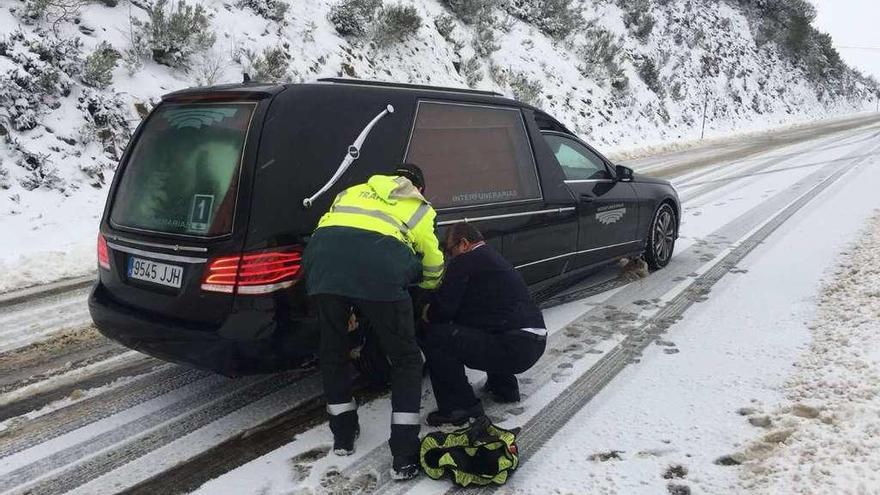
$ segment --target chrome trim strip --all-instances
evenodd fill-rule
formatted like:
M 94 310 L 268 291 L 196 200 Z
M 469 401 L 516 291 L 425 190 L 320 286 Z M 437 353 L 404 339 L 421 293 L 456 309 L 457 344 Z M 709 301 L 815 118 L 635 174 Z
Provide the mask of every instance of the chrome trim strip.
M 185 256 L 173 255 L 146 251 L 130 247 L 108 242 L 107 244 L 109 248 L 122 252 L 148 257 L 148 258 L 159 259 L 169 261 L 174 261 L 193 264 L 205 263 L 209 260 L 206 258 L 200 258 Z
M 515 266 L 515 269 L 519 269 L 541 263 L 571 256 L 581 254 L 622 246 L 624 245 L 642 242 L 644 240 L 640 239 L 637 240 L 594 248 L 585 250 L 572 252 L 524 264 Z
M 564 180 L 563 182 L 567 184 L 586 183 L 612 183 L 616 181 L 612 179 L 584 179 L 582 180 Z
M 546 329 L 542 328 L 520 328 L 519 331 L 530 333 L 538 336 L 545 337 L 547 336 L 548 332 Z
M 279 290 L 288 288 L 294 285 L 295 281 L 292 280 L 267 285 L 245 286 L 238 285 L 237 290 L 238 294 L 247 295 L 257 295 L 270 293 Z
M 572 256 L 578 254 L 576 251 L 568 253 L 532 262 L 527 263 L 522 265 L 515 266 L 515 269 L 519 269 L 538 264 L 545 262 Z
M 543 198 L 535 198 L 529 199 L 507 201 L 503 202 L 478 204 L 463 206 L 458 206 L 442 208 L 436 208 L 435 211 L 439 213 L 454 212 L 477 209 L 484 209 L 488 207 L 505 206 L 530 203 L 538 203 L 543 202 Z
M 141 241 L 123 237 L 118 235 L 110 235 L 106 238 L 110 239 L 143 246 L 153 247 L 178 251 L 201 252 L 207 252 L 207 248 L 203 247 L 185 246 L 164 244 Z
M 549 213 L 557 213 L 561 214 L 570 211 L 575 211 L 576 207 L 565 207 L 561 208 L 547 209 L 544 210 L 495 215 L 481 217 L 469 218 L 466 217 L 461 219 L 443 221 L 436 224 L 439 226 L 444 226 L 459 223 L 469 223 L 489 220 L 527 216 Z
M 360 156 L 360 150 L 369 134 L 379 121 L 383 119 L 386 115 L 393 114 L 395 110 L 391 104 L 387 104 L 385 108 L 369 122 L 366 125 L 361 131 L 351 145 L 348 146 L 347 151 L 337 169 L 329 180 L 316 192 L 310 196 L 303 199 L 302 203 L 304 207 L 309 208 L 313 205 L 315 201 L 335 184 L 349 168 Z

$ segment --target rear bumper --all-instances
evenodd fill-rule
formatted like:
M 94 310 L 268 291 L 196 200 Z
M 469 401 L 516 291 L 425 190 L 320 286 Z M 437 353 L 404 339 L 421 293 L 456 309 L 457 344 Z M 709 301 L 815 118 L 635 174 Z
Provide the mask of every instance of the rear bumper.
M 116 302 L 100 281 L 93 288 L 89 298 L 89 311 L 96 326 L 103 335 L 127 347 L 163 360 L 192 366 L 231 376 L 276 372 L 299 367 L 313 359 L 317 352 L 319 334 L 316 319 L 307 316 L 280 318 L 277 311 L 255 310 L 231 314 L 222 324 L 199 326 L 149 314 Z M 228 336 L 247 335 L 239 340 Z

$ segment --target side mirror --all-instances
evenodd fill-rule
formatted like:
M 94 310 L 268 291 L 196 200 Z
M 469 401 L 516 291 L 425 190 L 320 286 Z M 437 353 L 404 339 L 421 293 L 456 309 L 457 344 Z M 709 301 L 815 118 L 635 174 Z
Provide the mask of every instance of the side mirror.
M 633 181 L 633 171 L 631 168 L 620 165 L 616 165 L 615 170 L 617 177 L 618 181 Z

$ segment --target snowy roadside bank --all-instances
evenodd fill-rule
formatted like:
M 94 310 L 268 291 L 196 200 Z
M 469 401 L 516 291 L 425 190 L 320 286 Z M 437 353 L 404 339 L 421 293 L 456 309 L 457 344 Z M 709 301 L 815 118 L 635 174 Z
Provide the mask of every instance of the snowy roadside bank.
M 795 372 L 785 384 L 785 400 L 766 414 L 756 410 L 749 421 L 763 425 L 769 432 L 749 443 L 742 452 L 733 456 L 736 461 L 742 462 L 741 485 L 751 493 L 878 493 L 880 489 L 880 210 L 878 210 L 857 242 L 843 255 L 833 279 L 824 286 L 819 299 L 817 317 L 809 327 L 812 340 L 808 349 L 795 364 Z

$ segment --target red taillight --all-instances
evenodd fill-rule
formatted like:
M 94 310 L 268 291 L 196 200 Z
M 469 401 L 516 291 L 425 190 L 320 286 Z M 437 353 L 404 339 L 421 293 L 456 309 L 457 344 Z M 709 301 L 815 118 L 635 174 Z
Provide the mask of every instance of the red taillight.
M 98 232 L 97 243 L 97 254 L 99 266 L 104 269 L 110 270 L 109 251 L 105 238 Z
M 302 253 L 300 247 L 281 251 L 264 252 L 222 257 L 213 259 L 208 263 L 201 289 L 208 291 L 245 294 L 264 294 L 292 286 L 296 281 L 301 269 Z

